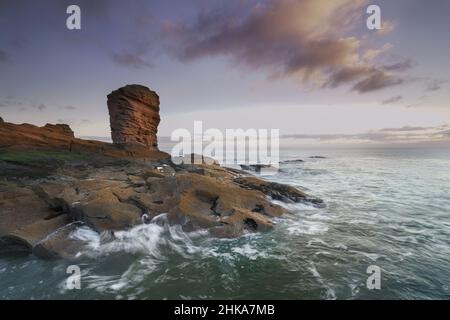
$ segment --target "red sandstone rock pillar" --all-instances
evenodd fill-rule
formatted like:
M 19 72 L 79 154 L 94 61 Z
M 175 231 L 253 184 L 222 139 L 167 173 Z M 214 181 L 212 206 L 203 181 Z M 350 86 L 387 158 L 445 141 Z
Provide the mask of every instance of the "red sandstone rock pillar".
M 109 94 L 107 103 L 109 111 L 112 139 L 115 144 L 132 143 L 137 143 L 148 147 L 157 150 L 157 128 L 160 122 L 159 109 L 159 96 L 148 88 L 140 85 L 128 85 L 118 89 Z

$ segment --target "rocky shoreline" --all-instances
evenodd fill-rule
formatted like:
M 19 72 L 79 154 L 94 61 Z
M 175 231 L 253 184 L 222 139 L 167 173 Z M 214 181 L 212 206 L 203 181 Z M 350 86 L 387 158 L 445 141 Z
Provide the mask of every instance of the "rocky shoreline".
M 114 239 L 114 232 L 128 229 L 144 223 L 149 223 L 155 216 L 165 213 L 169 224 L 179 224 L 187 232 L 205 228 L 214 237 L 237 237 L 246 232 L 265 232 L 275 227 L 272 219 L 287 213 L 286 209 L 276 204 L 272 200 L 308 203 L 315 206 L 324 206 L 323 201 L 307 195 L 296 188 L 262 180 L 243 171 L 221 167 L 217 164 L 173 164 L 169 155 L 158 150 L 156 135 L 159 122 L 159 99 L 156 94 L 143 86 L 131 85 L 118 90 L 109 96 L 108 106 L 111 114 L 111 126 L 114 144 L 76 139 L 68 125 L 49 125 L 38 127 L 27 124 L 18 125 L 0 121 L 0 254 L 8 254 L 21 252 L 32 253 L 41 258 L 53 258 L 76 259 L 83 245 L 82 241 L 71 238 L 71 233 L 82 224 L 98 232 L 105 241 Z M 146 127 L 139 131 L 136 123 L 144 123 Z

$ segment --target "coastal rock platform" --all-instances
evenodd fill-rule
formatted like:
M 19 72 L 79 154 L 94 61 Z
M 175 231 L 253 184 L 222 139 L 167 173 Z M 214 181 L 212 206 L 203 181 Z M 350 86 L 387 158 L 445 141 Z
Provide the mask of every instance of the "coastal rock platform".
M 85 243 L 70 236 L 79 226 L 86 226 L 108 239 L 114 239 L 115 232 L 129 229 L 139 225 L 151 223 L 154 218 L 164 214 L 166 223 L 180 225 L 185 232 L 205 230 L 213 237 L 232 238 L 250 232 L 264 232 L 275 228 L 274 218 L 282 216 L 288 210 L 273 201 L 300 202 L 323 207 L 323 200 L 312 197 L 293 187 L 265 181 L 244 171 L 222 167 L 217 164 L 174 164 L 168 154 L 158 150 L 155 138 L 159 114 L 147 115 L 141 111 L 141 117 L 151 117 L 155 128 L 134 133 L 134 138 L 127 137 L 128 142 L 108 143 L 77 139 L 69 126 L 60 124 L 41 127 L 28 124 L 16 124 L 0 121 L 0 254 L 33 253 L 42 258 L 77 259 Z M 150 96 L 140 96 L 136 99 L 157 99 L 148 91 L 138 87 Z M 133 102 L 129 106 L 139 109 L 143 106 Z M 160 111 L 155 107 L 152 112 Z

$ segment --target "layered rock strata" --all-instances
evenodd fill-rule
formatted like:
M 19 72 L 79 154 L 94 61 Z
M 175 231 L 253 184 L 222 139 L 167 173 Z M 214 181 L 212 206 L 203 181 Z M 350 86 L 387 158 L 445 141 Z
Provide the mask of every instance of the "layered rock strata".
M 159 110 L 159 96 L 148 88 L 140 85 L 127 85 L 109 94 L 107 103 L 109 111 L 112 140 L 116 144 L 125 144 L 134 143 L 142 145 L 152 149 L 157 149 L 157 129 L 160 121 Z

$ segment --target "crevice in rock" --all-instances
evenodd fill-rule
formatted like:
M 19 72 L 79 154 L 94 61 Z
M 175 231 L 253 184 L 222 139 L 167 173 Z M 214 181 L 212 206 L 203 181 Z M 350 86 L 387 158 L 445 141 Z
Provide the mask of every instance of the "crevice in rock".
M 44 220 L 51 220 L 60 216 L 64 214 L 66 214 L 66 212 L 65 212 L 61 209 L 62 210 L 58 210 L 51 208 L 50 209 L 54 211 L 55 211 L 55 212 L 45 217 Z
M 219 196 L 218 196 L 213 199 L 211 208 L 210 208 L 213 214 L 220 217 L 221 215 L 221 213 L 217 211 L 218 199 L 219 201 Z
M 263 205 L 259 204 L 256 204 L 255 208 L 251 210 L 253 211 L 251 212 L 263 213 L 265 209 Z
M 150 212 L 148 208 L 138 201 L 130 198 L 126 201 L 122 201 L 120 202 L 126 203 L 132 205 L 136 207 L 140 210 L 141 210 L 141 216 L 146 215 L 150 215 Z
M 138 201 L 134 199 L 130 198 L 125 200 L 121 199 L 115 192 L 112 192 L 112 193 L 117 199 L 120 203 L 123 203 L 131 205 L 137 207 L 141 212 L 141 216 L 147 214 L 149 215 L 150 213 L 148 208 Z
M 246 229 L 253 231 L 257 231 L 258 226 L 257 222 L 253 219 L 249 218 L 245 218 L 243 222 Z
M 86 215 L 87 218 L 92 219 L 105 220 L 109 220 L 107 219 L 111 220 L 111 218 L 107 216 L 96 216 Z

